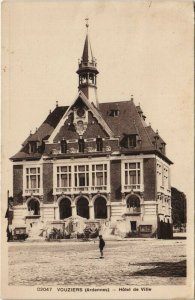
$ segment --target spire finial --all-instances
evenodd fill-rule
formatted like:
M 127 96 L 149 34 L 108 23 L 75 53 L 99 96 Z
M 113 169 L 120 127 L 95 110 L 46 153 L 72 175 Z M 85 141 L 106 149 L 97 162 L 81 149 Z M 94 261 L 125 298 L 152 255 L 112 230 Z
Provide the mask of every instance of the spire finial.
M 89 18 L 85 18 L 86 24 L 85 25 L 87 29 L 87 33 L 88 33 L 88 29 L 89 25 L 88 20 L 89 22 Z

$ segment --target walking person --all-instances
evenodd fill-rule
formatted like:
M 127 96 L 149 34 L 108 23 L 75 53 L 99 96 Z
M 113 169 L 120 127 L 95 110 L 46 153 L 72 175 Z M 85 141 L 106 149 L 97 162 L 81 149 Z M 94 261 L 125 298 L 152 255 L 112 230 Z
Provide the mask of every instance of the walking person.
M 105 241 L 103 240 L 102 235 L 99 235 L 99 244 L 100 254 L 101 254 L 100 258 L 104 258 L 103 255 L 103 249 L 105 245 Z

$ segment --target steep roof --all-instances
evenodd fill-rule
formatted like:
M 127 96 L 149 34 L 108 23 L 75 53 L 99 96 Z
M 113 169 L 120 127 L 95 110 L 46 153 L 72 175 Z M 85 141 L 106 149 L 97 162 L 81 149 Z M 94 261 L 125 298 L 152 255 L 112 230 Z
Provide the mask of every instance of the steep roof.
M 88 33 L 86 36 L 83 52 L 82 59 L 83 62 L 88 63 L 86 62 L 91 61 L 93 60 L 93 56 L 91 47 L 90 42 L 88 37 Z
M 158 150 L 163 156 L 165 153 L 162 149 L 162 143 L 166 144 L 161 137 L 153 130 L 151 126 L 147 126 L 143 120 L 140 114 L 140 107 L 136 106 L 133 100 L 129 100 L 127 101 L 100 103 L 98 109 L 94 107 L 94 111 L 98 113 L 100 117 L 98 117 L 100 122 L 104 129 L 108 126 L 113 134 L 113 136 L 119 138 L 119 142 L 122 152 L 126 153 L 128 151 L 132 152 L 147 151 L 154 151 Z M 43 152 L 29 153 L 27 145 L 29 141 L 35 141 L 39 142 L 40 147 L 43 140 L 47 140 L 53 136 L 56 131 L 62 121 L 64 122 L 64 117 L 67 113 L 71 107 L 65 106 L 60 107 L 56 107 L 53 112 L 50 113 L 46 119 L 34 134 L 29 135 L 29 136 L 25 141 L 21 150 L 15 155 L 11 159 L 15 160 L 24 158 L 25 159 L 39 159 L 42 155 Z M 137 135 L 139 140 L 141 143 L 134 149 L 127 150 L 123 142 L 128 135 Z M 119 112 L 113 115 L 113 111 Z M 156 141 L 156 144 L 153 142 Z M 156 135 L 157 137 L 155 141 Z
M 158 133 L 159 132 L 155 132 L 151 126 L 152 125 L 150 125 L 146 127 L 146 129 L 149 135 L 151 140 L 153 141 L 151 142 L 155 141 L 155 137 L 157 137 L 156 142 L 157 140 L 157 146 L 158 148 L 161 147 L 162 144 L 165 144 L 166 145 L 165 141 L 162 139 Z
M 100 103 L 99 105 L 99 109 L 103 117 L 109 126 L 116 136 L 119 136 L 121 141 L 126 135 L 128 135 L 137 134 L 141 140 L 142 142 L 142 149 L 154 149 L 154 147 L 148 134 L 143 124 L 139 114 L 133 101 L 129 101 L 114 102 L 104 103 Z M 116 110 L 117 109 L 119 111 L 118 116 L 112 116 L 112 110 Z
M 21 150 L 18 153 L 11 157 L 11 159 L 32 158 L 36 159 L 41 157 L 41 153 L 28 153 L 27 145 L 29 141 L 36 141 L 41 142 L 48 139 L 53 131 L 68 108 L 68 106 L 63 106 L 59 107 L 57 106 L 47 117 L 45 120 L 37 130 L 34 134 L 30 134 L 28 138 L 26 139 L 22 145 L 23 146 Z

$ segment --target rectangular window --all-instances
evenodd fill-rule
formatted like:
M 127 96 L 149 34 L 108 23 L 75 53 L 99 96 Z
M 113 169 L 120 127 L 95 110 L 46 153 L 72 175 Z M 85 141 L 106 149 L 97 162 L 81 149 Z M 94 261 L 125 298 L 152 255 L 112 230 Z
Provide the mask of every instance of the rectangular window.
M 132 189 L 139 188 L 141 183 L 141 169 L 140 162 L 129 162 L 131 163 L 126 163 L 124 164 L 125 170 L 124 169 L 125 175 L 124 173 L 125 181 L 125 187 L 129 189 Z
M 78 140 L 79 152 L 82 153 L 84 152 L 85 144 L 84 139 L 80 139 Z
M 67 151 L 67 144 L 66 140 L 62 140 L 61 143 L 61 153 L 66 153 Z
M 35 167 L 29 168 L 31 167 L 27 168 L 26 169 L 26 188 L 29 189 L 33 189 L 40 188 L 40 167 Z
M 165 185 L 164 184 L 163 179 L 163 168 L 162 164 L 161 164 L 157 162 L 156 168 L 157 174 L 158 185 L 161 186 Z
M 74 173 L 75 179 L 75 187 L 82 187 L 89 186 L 89 166 L 87 165 L 78 165 L 80 166 L 76 166 L 74 167 L 75 175 Z
M 132 185 L 136 184 L 136 171 L 130 171 L 129 174 L 130 184 Z
M 168 188 L 168 170 L 165 166 L 164 168 L 163 177 L 164 187 L 167 188 Z
M 168 167 L 168 188 L 170 191 L 171 187 L 170 174 L 170 169 Z
M 103 143 L 102 138 L 97 138 L 96 141 L 96 150 L 99 152 L 103 151 Z
M 71 187 L 71 166 L 60 166 L 58 167 L 57 168 L 57 187 Z
M 92 165 L 92 186 L 95 187 L 100 187 L 105 186 L 106 188 L 107 184 L 107 164 L 98 164 L 96 165 Z
M 120 112 L 119 109 L 112 109 L 110 112 L 110 116 L 114 117 L 118 117 Z

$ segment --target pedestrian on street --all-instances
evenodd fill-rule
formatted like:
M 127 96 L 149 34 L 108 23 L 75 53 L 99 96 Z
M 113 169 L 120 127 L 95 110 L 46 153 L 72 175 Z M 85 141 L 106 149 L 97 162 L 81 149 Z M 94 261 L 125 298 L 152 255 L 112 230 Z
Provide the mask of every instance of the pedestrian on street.
M 99 235 L 99 244 L 100 254 L 101 254 L 100 258 L 103 258 L 103 249 L 105 245 L 105 241 L 103 240 L 102 235 Z

